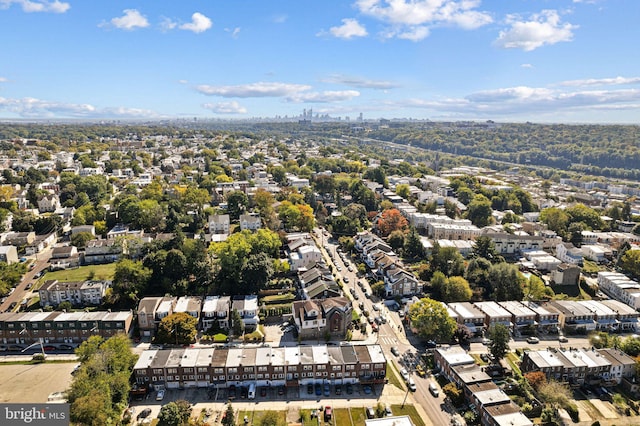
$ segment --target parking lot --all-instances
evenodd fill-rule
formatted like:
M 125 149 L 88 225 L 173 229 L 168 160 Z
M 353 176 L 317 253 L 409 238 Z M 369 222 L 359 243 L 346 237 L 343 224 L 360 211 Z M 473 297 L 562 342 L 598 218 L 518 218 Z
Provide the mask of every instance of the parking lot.
M 71 372 L 78 362 L 71 362 L 69 363 L 43 364 L 27 365 L 0 365 L 0 383 L 4 384 L 0 388 L 0 402 L 7 403 L 46 403 L 50 394 L 57 392 L 63 392 L 70 386 L 72 379 Z

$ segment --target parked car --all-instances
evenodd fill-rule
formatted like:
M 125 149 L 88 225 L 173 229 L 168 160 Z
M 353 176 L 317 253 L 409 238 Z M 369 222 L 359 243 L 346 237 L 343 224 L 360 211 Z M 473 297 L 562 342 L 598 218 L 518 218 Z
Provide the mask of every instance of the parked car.
M 314 389 L 313 384 L 309 383 L 307 386 L 307 392 L 310 396 L 311 395 L 314 393 Z
M 156 401 L 161 401 L 163 400 L 165 395 L 165 391 L 163 390 L 159 390 L 157 393 L 156 397 Z
M 367 407 L 366 409 L 366 413 L 367 419 L 371 419 L 375 418 L 375 410 L 372 408 L 374 407 Z
M 405 382 L 409 380 L 410 377 L 408 371 L 404 368 L 402 368 L 400 372 L 400 373 L 402 377 L 405 381 Z
M 363 387 L 363 391 L 366 395 L 370 395 L 372 392 L 372 387 L 369 385 L 364 385 Z
M 349 283 L 350 281 L 348 277 L 344 277 L 343 279 L 345 283 Z
M 147 408 L 143 410 L 138 414 L 138 419 L 142 419 L 148 417 L 151 413 L 151 409 L 149 408 Z
M 326 406 L 324 410 L 324 418 L 325 422 L 330 422 L 332 419 L 332 407 L 330 406 Z
M 391 353 L 395 356 L 397 357 L 400 354 L 398 348 L 394 346 L 395 347 L 391 347 Z
M 558 339 L 560 343 L 567 343 L 569 341 L 567 337 L 563 335 L 560 335 Z
M 263 386 L 260 389 L 260 395 L 261 397 L 265 397 L 267 394 L 267 387 Z
M 438 397 L 439 395 L 439 390 L 436 384 L 432 382 L 429 385 L 429 390 L 431 394 L 435 397 Z
M 335 394 L 337 395 L 341 395 L 342 393 L 342 387 L 339 383 L 338 385 L 335 385 Z
M 315 386 L 315 395 L 317 396 L 321 396 L 322 394 L 322 388 L 320 384 L 316 383 Z
M 330 385 L 327 383 L 325 383 L 323 387 L 323 392 L 324 396 L 330 396 Z
M 278 395 L 282 396 L 283 394 L 284 396 L 285 391 L 285 387 L 283 386 L 279 386 L 278 389 Z
M 389 405 L 385 405 L 385 410 L 384 408 L 385 414 L 385 416 L 389 416 L 387 417 L 393 416 L 392 410 L 391 409 Z
M 489 345 L 491 344 L 491 340 L 487 338 L 483 338 L 482 340 L 482 344 L 485 345 Z
M 437 347 L 437 343 L 433 340 L 428 340 L 425 345 L 427 349 L 433 349 Z
M 346 392 L 349 396 L 350 395 L 353 393 L 353 388 L 352 384 L 348 383 L 347 385 L 346 383 Z
M 426 375 L 426 373 L 422 365 L 418 364 L 416 367 L 416 373 L 421 377 L 425 377 Z
M 526 339 L 527 343 L 534 344 L 536 344 L 540 342 L 539 338 L 538 338 L 534 336 L 531 336 Z

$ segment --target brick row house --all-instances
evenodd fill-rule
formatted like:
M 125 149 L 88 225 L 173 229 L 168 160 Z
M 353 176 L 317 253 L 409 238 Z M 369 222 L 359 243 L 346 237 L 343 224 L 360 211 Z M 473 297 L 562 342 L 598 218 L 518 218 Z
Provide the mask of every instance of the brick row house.
M 224 388 L 230 386 L 247 386 L 251 384 L 258 386 L 285 386 L 293 388 L 317 383 L 338 384 L 354 383 L 371 384 L 382 384 L 385 380 L 387 362 L 381 347 L 377 345 L 347 345 L 334 347 L 320 345 L 312 346 L 233 348 L 224 347 L 175 349 L 169 350 L 147 350 L 141 354 L 133 370 L 134 379 L 138 385 L 151 386 L 156 389 L 194 387 L 211 387 Z
M 558 380 L 567 381 L 576 387 L 584 383 L 591 384 L 602 384 L 606 386 L 613 386 L 621 383 L 623 378 L 629 379 L 635 375 L 635 360 L 620 350 L 610 348 L 604 349 L 588 349 L 572 348 L 561 350 L 551 348 L 546 350 L 525 352 L 521 365 L 521 369 L 523 373 L 534 371 L 543 372 L 548 378 Z
M 27 345 L 38 342 L 40 338 L 46 344 L 68 344 L 75 347 L 93 335 L 99 335 L 105 338 L 121 333 L 129 335 L 132 331 L 133 313 L 129 311 L 117 312 L 100 311 L 96 312 L 64 312 L 57 311 L 53 312 L 4 313 L 0 314 L 0 342 L 7 346 L 17 346 L 12 349 L 24 349 Z

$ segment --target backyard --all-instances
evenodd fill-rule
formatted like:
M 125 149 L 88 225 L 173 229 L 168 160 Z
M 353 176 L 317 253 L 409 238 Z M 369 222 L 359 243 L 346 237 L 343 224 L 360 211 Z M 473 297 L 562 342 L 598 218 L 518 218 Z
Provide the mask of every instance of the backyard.
M 49 280 L 57 280 L 60 282 L 77 282 L 91 279 L 100 280 L 112 280 L 114 275 L 116 263 L 109 264 L 84 266 L 72 269 L 63 270 L 48 272 L 42 277 L 40 278 L 39 283 L 43 283 Z

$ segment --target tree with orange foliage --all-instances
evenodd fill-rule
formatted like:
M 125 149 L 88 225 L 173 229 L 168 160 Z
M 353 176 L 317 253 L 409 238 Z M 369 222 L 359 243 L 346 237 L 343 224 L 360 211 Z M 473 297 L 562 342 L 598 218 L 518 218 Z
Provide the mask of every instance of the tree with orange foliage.
M 377 227 L 382 237 L 386 237 L 394 231 L 401 230 L 405 230 L 408 226 L 408 221 L 402 215 L 399 210 L 394 208 L 383 211 L 379 219 L 378 220 Z
M 547 382 L 546 375 L 542 372 L 538 371 L 535 371 L 524 374 L 525 378 L 532 387 L 536 391 Z

